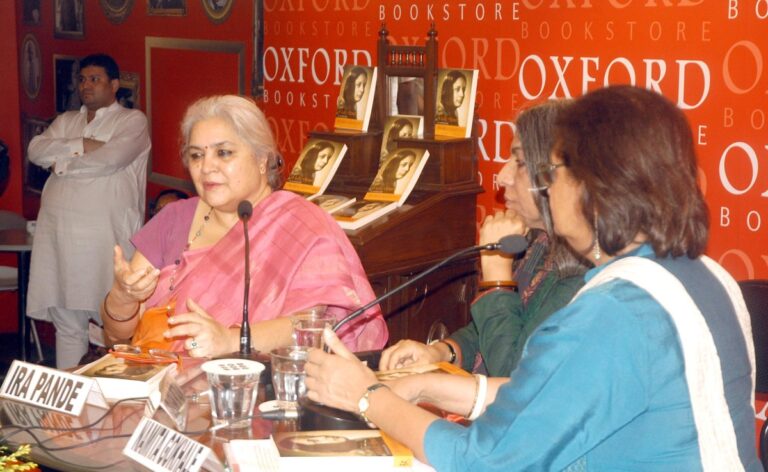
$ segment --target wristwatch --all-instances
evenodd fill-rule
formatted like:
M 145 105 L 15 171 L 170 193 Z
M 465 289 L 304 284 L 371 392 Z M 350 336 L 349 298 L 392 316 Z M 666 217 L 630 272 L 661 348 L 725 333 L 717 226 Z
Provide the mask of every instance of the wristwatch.
M 366 415 L 366 413 L 370 406 L 369 395 L 380 388 L 384 387 L 389 388 L 389 387 L 381 383 L 376 383 L 366 388 L 365 392 L 359 400 L 358 403 L 358 414 L 369 426 L 374 427 Z

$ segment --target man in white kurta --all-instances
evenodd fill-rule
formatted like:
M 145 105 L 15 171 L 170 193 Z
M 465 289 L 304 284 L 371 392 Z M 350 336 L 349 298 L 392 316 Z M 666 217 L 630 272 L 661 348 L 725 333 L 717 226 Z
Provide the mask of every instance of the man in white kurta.
M 70 111 L 58 116 L 48 129 L 30 142 L 28 153 L 30 161 L 52 171 L 43 191 L 33 246 L 27 312 L 30 317 L 54 322 L 56 330 L 56 355 L 58 369 L 75 366 L 88 348 L 88 327 L 90 318 L 100 323 L 98 312 L 101 301 L 109 290 L 113 277 L 113 246 L 119 243 L 129 258 L 132 253 L 129 237 L 142 226 L 144 215 L 147 159 L 151 147 L 146 117 L 141 111 L 124 108 L 116 102 L 115 95 L 119 86 L 119 71 L 115 62 L 109 56 L 98 54 L 82 59 L 78 91 L 83 105 L 79 111 Z

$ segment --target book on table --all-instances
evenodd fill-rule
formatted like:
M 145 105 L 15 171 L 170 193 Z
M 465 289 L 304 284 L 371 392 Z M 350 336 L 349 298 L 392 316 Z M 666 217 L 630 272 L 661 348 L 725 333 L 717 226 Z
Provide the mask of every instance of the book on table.
M 472 133 L 478 74 L 478 70 L 474 69 L 469 70 L 463 69 L 439 69 L 438 74 L 438 90 L 435 114 L 435 137 L 469 138 Z
M 336 103 L 336 114 L 334 125 L 335 129 L 345 129 L 366 132 L 368 128 L 373 107 L 377 75 L 377 68 L 350 64 L 344 65 L 340 91 Z
M 350 206 L 356 202 L 356 198 L 339 195 L 328 194 L 326 195 L 319 195 L 308 198 L 311 202 L 316 204 L 322 209 L 331 214 Z
M 311 199 L 323 194 L 333 178 L 347 151 L 347 146 L 342 143 L 326 139 L 319 139 L 313 138 L 308 140 L 302 150 L 298 159 L 290 173 L 283 188 Z
M 399 148 L 386 156 L 380 164 L 377 174 L 363 199 L 355 202 L 351 205 L 335 212 L 333 216 L 342 228 L 350 230 L 357 229 L 393 211 L 404 204 L 419 178 L 429 157 L 429 153 L 426 149 L 408 148 Z
M 175 372 L 176 367 L 175 363 L 167 364 L 159 364 L 136 362 L 107 354 L 99 359 L 78 369 L 73 373 L 94 378 L 107 402 L 112 402 L 129 398 L 139 398 L 148 397 L 154 392 L 158 390 L 161 381 L 165 375 L 171 372 Z

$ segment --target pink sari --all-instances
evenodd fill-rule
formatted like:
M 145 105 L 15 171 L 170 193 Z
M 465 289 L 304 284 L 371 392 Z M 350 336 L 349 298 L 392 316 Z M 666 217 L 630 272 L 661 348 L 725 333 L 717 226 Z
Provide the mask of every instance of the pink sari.
M 255 206 L 249 225 L 251 284 L 249 295 L 249 319 L 251 323 L 278 318 L 315 305 L 328 305 L 328 311 L 336 315 L 337 320 L 375 297 L 354 248 L 336 222 L 316 206 L 289 192 L 276 191 Z M 177 307 L 186 307 L 187 298 L 192 298 L 212 316 L 226 327 L 241 323 L 244 286 L 244 236 L 241 224 L 236 224 L 216 245 L 182 252 L 189 232 L 189 226 L 199 198 L 174 203 L 158 215 L 131 239 L 135 245 L 156 267 L 162 266 L 157 288 L 147 302 L 146 307 L 160 307 L 175 299 Z M 354 351 L 381 349 L 389 336 L 378 305 L 351 325 L 342 329 L 339 334 L 345 345 Z M 183 350 L 182 341 L 176 341 L 172 349 Z M 177 270 L 175 260 L 181 251 Z M 171 291 L 171 276 L 175 285 Z

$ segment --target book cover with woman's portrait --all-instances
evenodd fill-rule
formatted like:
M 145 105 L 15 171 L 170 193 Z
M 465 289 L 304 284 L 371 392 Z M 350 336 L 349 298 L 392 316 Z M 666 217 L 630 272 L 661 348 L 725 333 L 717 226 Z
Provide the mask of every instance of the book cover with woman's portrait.
M 347 148 L 345 144 L 324 139 L 313 139 L 307 141 L 283 188 L 301 194 L 306 197 L 312 197 L 323 193 L 332 179 L 346 152 Z
M 376 176 L 364 199 L 386 201 L 399 201 L 403 195 L 407 195 L 413 187 L 424 166 L 428 153 L 427 149 L 407 148 L 395 149 L 382 160 Z
M 384 127 L 380 155 L 380 161 L 383 162 L 387 155 L 397 150 L 398 146 L 397 139 L 418 138 L 423 137 L 423 117 L 415 115 L 394 115 L 388 117 Z
M 367 131 L 373 105 L 374 94 L 377 72 L 377 68 L 357 65 L 346 65 L 342 76 L 340 92 L 336 102 L 336 117 L 334 125 L 336 129 L 347 129 L 361 131 Z
M 435 127 L 435 134 L 440 136 L 457 137 L 467 137 L 471 135 L 477 83 L 478 70 L 448 69 L 440 69 L 438 73 L 438 90 L 436 102 Z

